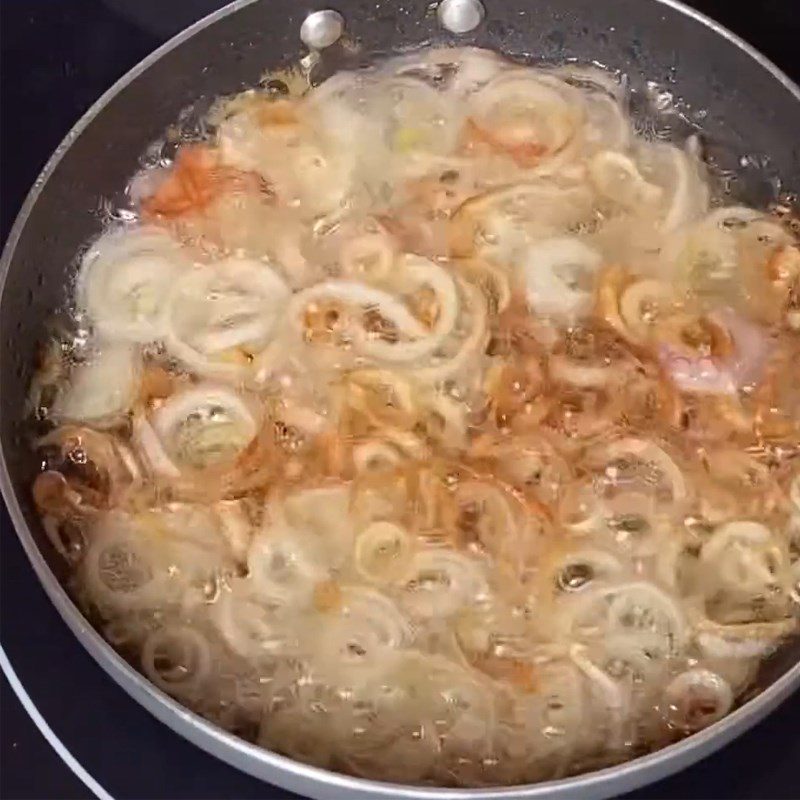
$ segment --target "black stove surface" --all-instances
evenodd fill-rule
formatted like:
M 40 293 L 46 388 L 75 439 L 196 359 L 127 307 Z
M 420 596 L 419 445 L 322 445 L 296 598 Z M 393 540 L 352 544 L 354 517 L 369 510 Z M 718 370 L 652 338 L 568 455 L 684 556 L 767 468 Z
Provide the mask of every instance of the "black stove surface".
M 0 551 L 0 659 L 6 673 L 0 685 L 0 799 L 7 800 L 62 798 L 163 798 L 167 800 L 226 798 L 274 800 L 293 796 L 237 772 L 179 738 L 127 697 L 85 653 L 44 595 L 17 540 L 4 507 L 2 511 Z M 24 197 L 47 158 L 80 115 L 106 88 L 158 45 L 190 23 L 222 5 L 222 0 L 0 0 L 0 105 L 2 109 L 0 231 L 3 242 Z M 630 795 L 637 798 L 687 800 L 705 798 L 798 798 L 800 693 L 762 723 L 717 754 L 675 776 Z M 737 4 L 722 0 L 694 0 L 693 5 L 743 36 L 800 81 L 800 16 L 796 0 L 774 0 Z

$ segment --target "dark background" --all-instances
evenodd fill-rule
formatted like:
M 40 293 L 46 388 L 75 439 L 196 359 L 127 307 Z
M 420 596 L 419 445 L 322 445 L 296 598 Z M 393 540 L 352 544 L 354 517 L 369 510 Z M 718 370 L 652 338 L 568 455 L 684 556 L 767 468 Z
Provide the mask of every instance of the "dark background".
M 32 698 L 57 735 L 91 775 L 116 798 L 258 798 L 269 800 L 290 796 L 236 772 L 184 742 L 132 702 L 95 665 L 67 629 L 39 587 L 15 537 L 5 509 L 0 509 L 0 638 L 10 660 Z M 190 23 L 224 4 L 222 0 L 0 0 L 0 240 L 4 241 L 26 193 L 52 151 L 87 107 L 119 77 L 166 39 Z M 760 725 L 715 756 L 669 779 L 632 795 L 644 799 L 757 798 L 796 798 L 800 796 L 800 698 L 798 694 Z M 0 796 L 1 800 L 91 798 L 91 794 L 42 738 L 3 678 L 0 688 Z M 764 0 L 740 4 L 731 0 L 694 0 L 693 5 L 734 30 L 769 56 L 796 80 L 800 80 L 800 8 L 797 0 Z

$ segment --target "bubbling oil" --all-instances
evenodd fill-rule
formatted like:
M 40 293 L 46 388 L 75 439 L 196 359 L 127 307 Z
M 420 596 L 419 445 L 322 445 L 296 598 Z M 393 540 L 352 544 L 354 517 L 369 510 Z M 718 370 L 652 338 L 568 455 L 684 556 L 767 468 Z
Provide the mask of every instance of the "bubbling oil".
M 563 777 L 631 759 L 717 722 L 751 686 L 761 661 L 796 631 L 800 573 L 800 488 L 796 468 L 800 414 L 790 369 L 800 352 L 800 253 L 791 202 L 767 212 L 736 204 L 705 164 L 699 131 L 662 87 L 650 86 L 644 123 L 632 113 L 627 79 L 592 66 L 528 67 L 468 48 L 419 50 L 311 85 L 302 71 L 267 75 L 256 88 L 183 113 L 177 125 L 149 149 L 127 190 L 129 206 L 108 215 L 106 231 L 81 255 L 74 286 L 75 326 L 49 343 L 30 391 L 41 464 L 32 492 L 51 542 L 70 566 L 73 594 L 111 642 L 162 691 L 227 730 L 304 762 L 364 777 L 403 783 L 468 786 L 510 785 Z

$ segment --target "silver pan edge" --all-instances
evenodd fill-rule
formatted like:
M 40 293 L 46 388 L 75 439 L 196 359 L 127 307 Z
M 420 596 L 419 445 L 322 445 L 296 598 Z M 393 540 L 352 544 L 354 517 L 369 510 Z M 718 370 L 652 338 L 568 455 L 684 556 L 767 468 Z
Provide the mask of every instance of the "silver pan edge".
M 402 786 L 353 778 L 311 767 L 252 745 L 220 729 L 186 709 L 154 687 L 112 649 L 85 618 L 64 589 L 41 548 L 41 536 L 35 536 L 28 516 L 23 511 L 9 467 L 7 453 L 10 447 L 19 447 L 19 441 L 4 435 L 0 455 L 0 487 L 16 531 L 37 576 L 55 608 L 87 651 L 109 676 L 133 698 L 172 730 L 216 757 L 257 778 L 307 796 L 324 800 L 341 800 L 345 798 L 474 799 L 493 800 L 502 798 L 570 800 L 592 800 L 624 793 L 678 771 L 711 754 L 755 724 L 800 686 L 800 647 L 794 646 L 790 664 L 759 695 L 704 731 L 654 753 L 614 767 L 567 779 L 517 787 L 464 790 Z M 120 93 L 166 56 L 202 32 L 251 6 L 258 5 L 260 0 L 237 0 L 186 29 L 148 56 L 110 88 L 81 118 L 50 158 L 24 202 L 0 257 L 0 297 L 3 297 L 21 237 L 43 190 L 76 140 Z M 705 28 L 763 70 L 800 105 L 800 88 L 759 52 L 725 28 L 691 8 L 674 0 L 641 0 L 651 6 L 654 17 L 667 12 L 661 18 L 665 26 L 672 17 L 682 17 Z M 4 348 L 0 370 L 4 386 L 1 395 L 9 387 L 10 358 Z M 487 1 L 489 19 L 498 2 Z

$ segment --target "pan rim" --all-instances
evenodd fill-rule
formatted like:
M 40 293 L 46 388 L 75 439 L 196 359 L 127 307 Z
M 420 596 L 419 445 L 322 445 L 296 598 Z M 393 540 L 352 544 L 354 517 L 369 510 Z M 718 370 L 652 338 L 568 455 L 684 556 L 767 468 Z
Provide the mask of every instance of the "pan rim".
M 592 789 L 597 797 L 626 792 L 682 769 L 715 751 L 759 721 L 800 686 L 800 660 L 761 693 L 709 728 L 647 755 L 614 766 L 568 778 L 518 786 L 471 789 L 458 789 L 395 784 L 353 777 L 308 765 L 245 741 L 193 713 L 152 685 L 111 647 L 89 623 L 52 572 L 35 541 L 13 490 L 3 447 L 0 442 L 0 489 L 18 538 L 39 581 L 58 613 L 99 666 L 130 696 L 164 724 L 205 751 L 256 778 L 297 792 L 314 791 L 312 796 L 339 797 L 404 797 L 419 800 L 510 800 L 514 798 L 577 797 Z M 64 137 L 39 174 L 17 214 L 0 257 L 0 299 L 4 292 L 15 250 L 31 212 L 45 186 L 70 146 L 112 99 L 160 59 L 205 28 L 261 0 L 235 0 L 180 31 L 129 70 L 96 100 Z M 746 54 L 775 79 L 800 103 L 800 86 L 757 49 L 712 18 L 678 0 L 650 0 L 702 24 Z

